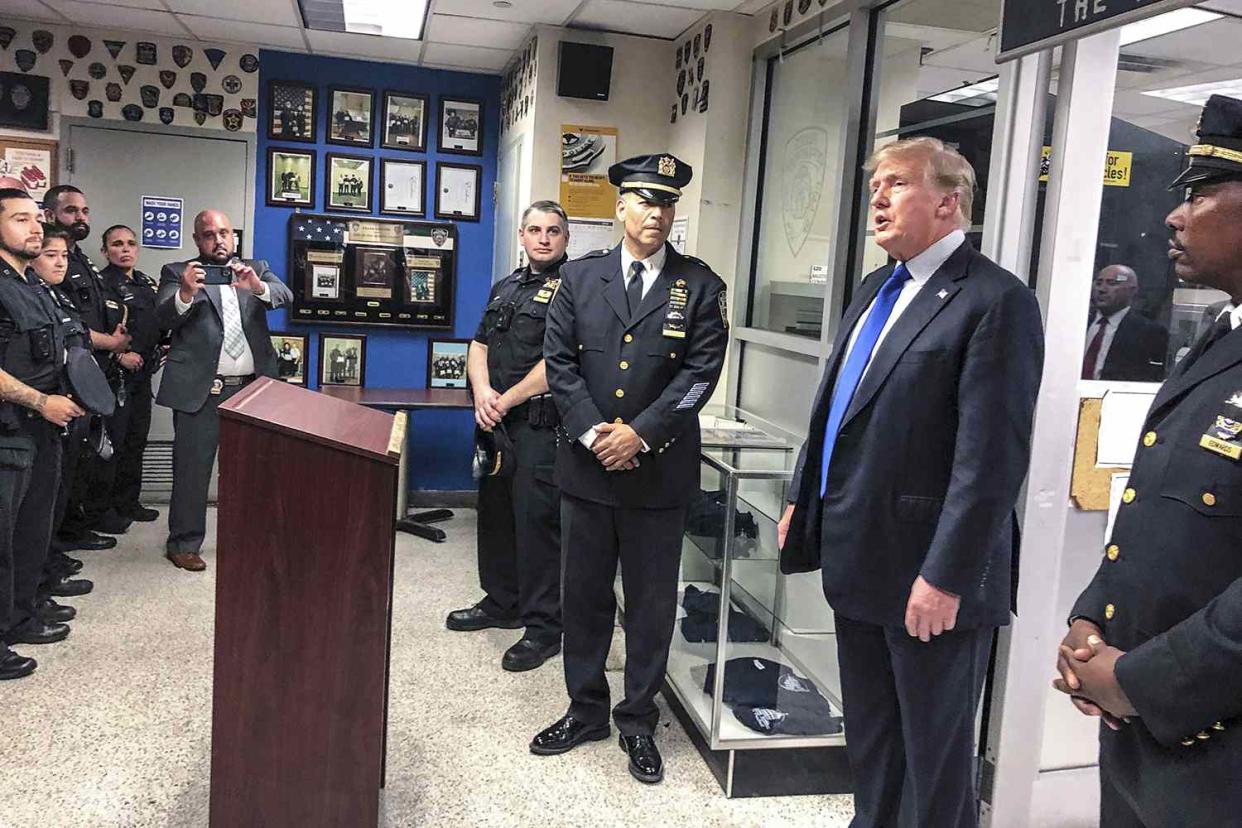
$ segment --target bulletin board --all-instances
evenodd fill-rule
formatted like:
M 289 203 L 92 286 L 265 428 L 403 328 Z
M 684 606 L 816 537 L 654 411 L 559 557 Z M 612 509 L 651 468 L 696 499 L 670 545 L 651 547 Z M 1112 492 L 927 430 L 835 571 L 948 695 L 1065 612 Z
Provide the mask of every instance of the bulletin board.
M 1071 486 L 1071 496 L 1077 508 L 1083 511 L 1108 511 L 1112 475 L 1119 473 L 1128 473 L 1129 469 L 1125 467 L 1096 467 L 1103 398 L 1099 398 L 1081 399 Z
M 23 139 L 0 136 L 0 174 L 14 177 L 23 181 L 26 189 L 36 200 L 41 201 L 45 192 L 57 184 L 58 161 L 57 156 L 58 143 L 54 141 Z

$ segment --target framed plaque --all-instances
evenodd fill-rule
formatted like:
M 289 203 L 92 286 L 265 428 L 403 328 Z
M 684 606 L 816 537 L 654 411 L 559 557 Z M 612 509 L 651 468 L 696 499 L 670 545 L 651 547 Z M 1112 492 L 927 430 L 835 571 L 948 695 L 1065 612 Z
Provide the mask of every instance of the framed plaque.
M 372 208 L 371 165 L 373 159 L 362 156 L 353 156 L 328 153 L 326 159 L 328 169 L 325 178 L 325 205 L 329 209 L 370 212 Z
M 428 107 L 428 96 L 418 94 L 392 91 L 385 91 L 384 98 L 382 148 L 401 149 L 422 152 L 426 150 L 426 115 Z
M 428 339 L 427 388 L 466 388 L 468 384 L 466 364 L 470 339 Z
M 359 147 L 372 147 L 374 142 L 373 129 L 373 115 L 374 93 L 368 90 L 343 88 L 330 88 L 330 104 L 328 108 L 328 127 L 327 142 Z
M 480 192 L 482 169 L 480 165 L 464 164 L 440 163 L 436 165 L 436 191 L 435 218 L 471 221 L 478 221 L 480 213 Z
M 354 256 L 355 292 L 358 297 L 388 299 L 392 296 L 394 286 L 401 275 L 397 248 L 388 247 L 380 248 L 376 247 L 356 246 L 353 251 Z
M 440 117 L 439 148 L 441 152 L 458 154 L 475 155 L 482 155 L 483 101 L 476 99 L 442 97 L 440 101 Z
M 425 215 L 424 193 L 425 189 L 425 161 L 401 161 L 383 157 L 381 164 L 380 212 L 387 213 L 420 216 Z
M 269 104 L 267 134 L 269 138 L 284 141 L 298 141 L 312 143 L 316 140 L 315 131 L 317 120 L 317 90 L 311 85 L 299 81 L 273 80 L 268 83 Z
M 306 385 L 305 363 L 308 353 L 308 336 L 280 331 L 272 331 L 270 335 L 271 342 L 277 355 L 277 378 L 291 384 Z
M 276 147 L 268 147 L 268 182 L 266 203 L 270 206 L 314 207 L 313 189 L 315 177 L 315 153 L 311 151 L 292 150 Z
M 364 385 L 366 353 L 366 337 L 362 335 L 321 334 L 319 338 L 319 385 L 344 385 L 360 387 Z

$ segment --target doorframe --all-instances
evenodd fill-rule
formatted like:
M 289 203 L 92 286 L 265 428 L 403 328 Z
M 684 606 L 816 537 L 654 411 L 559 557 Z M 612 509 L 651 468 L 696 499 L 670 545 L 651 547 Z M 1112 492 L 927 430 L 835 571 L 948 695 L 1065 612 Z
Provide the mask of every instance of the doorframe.
M 60 120 L 60 148 L 58 164 L 58 180 L 62 183 L 73 184 L 74 155 L 72 142 L 73 128 L 78 126 L 122 132 L 132 132 L 205 139 L 235 141 L 245 145 L 246 168 L 244 177 L 245 187 L 243 202 L 245 206 L 243 220 L 241 226 L 244 230 L 240 255 L 246 258 L 253 258 L 256 187 L 257 159 L 257 134 L 253 132 L 230 132 L 222 130 L 120 121 L 62 116 Z

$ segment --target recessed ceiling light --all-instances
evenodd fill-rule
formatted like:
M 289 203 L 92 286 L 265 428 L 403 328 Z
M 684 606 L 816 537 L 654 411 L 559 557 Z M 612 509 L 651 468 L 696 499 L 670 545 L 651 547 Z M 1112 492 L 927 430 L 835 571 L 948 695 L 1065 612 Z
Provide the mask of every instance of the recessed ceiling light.
M 928 100 L 972 106 L 983 106 L 996 101 L 999 87 L 999 78 L 995 76 L 984 80 L 970 84 L 929 97 Z
M 1242 98 L 1242 78 L 1232 79 L 1156 90 L 1144 91 L 1144 95 L 1175 101 L 1189 105 L 1203 106 L 1211 95 L 1217 94 L 1235 98 Z
M 298 0 L 304 23 L 308 29 L 356 33 L 406 39 L 419 40 L 423 38 L 426 23 L 429 0 Z
M 1123 26 L 1120 31 L 1120 45 L 1124 46 L 1179 31 L 1219 19 L 1222 15 L 1194 8 L 1182 8 Z

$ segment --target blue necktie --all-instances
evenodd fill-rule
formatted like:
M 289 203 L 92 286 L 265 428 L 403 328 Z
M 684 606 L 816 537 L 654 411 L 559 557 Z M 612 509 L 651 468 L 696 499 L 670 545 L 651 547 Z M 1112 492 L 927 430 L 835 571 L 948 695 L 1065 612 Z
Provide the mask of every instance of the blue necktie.
M 911 277 L 904 264 L 899 263 L 879 291 L 856 339 L 852 348 L 838 372 L 834 387 L 826 426 L 821 468 L 820 494 L 821 498 L 826 495 L 827 477 L 835 443 L 840 427 L 886 323 L 892 312 L 903 286 Z

